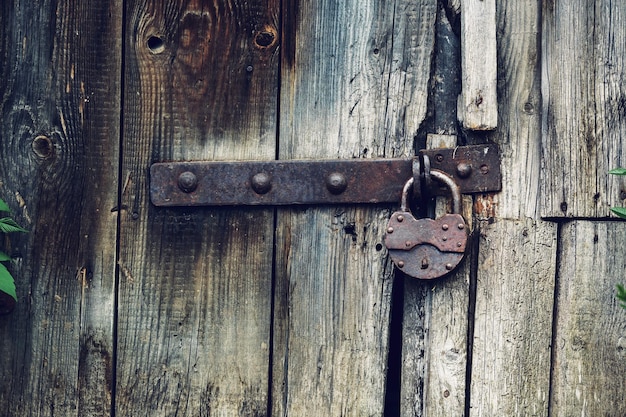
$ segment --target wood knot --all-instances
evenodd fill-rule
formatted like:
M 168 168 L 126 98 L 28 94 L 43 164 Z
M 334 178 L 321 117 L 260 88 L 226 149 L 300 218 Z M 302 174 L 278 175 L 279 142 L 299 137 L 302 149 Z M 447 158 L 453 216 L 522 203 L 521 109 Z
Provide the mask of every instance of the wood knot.
M 46 159 L 52 157 L 54 153 L 54 146 L 51 139 L 49 137 L 42 135 L 35 137 L 31 145 L 33 151 L 36 156 L 42 159 Z
M 272 26 L 266 25 L 261 31 L 257 32 L 254 38 L 254 42 L 255 46 L 259 49 L 266 49 L 271 48 L 276 45 L 278 38 L 276 29 Z

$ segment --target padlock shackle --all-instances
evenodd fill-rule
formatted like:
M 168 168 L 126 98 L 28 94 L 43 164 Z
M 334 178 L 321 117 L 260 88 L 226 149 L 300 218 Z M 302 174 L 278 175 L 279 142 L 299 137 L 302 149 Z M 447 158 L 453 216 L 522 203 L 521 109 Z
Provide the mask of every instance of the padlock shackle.
M 460 189 L 452 177 L 449 176 L 440 170 L 432 169 L 430 171 L 430 176 L 450 189 L 452 201 L 452 213 L 461 214 L 461 196 Z M 414 183 L 414 178 L 410 178 L 405 184 L 403 188 L 401 203 L 401 211 L 408 211 L 408 195 Z

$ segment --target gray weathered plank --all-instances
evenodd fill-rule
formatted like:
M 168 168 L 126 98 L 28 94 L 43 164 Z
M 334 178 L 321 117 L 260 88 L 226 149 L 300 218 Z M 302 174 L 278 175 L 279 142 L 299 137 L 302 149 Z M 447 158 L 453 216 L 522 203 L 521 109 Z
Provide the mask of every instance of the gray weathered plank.
M 156 209 L 148 200 L 147 173 L 151 162 L 173 160 L 274 159 L 278 77 L 278 1 L 199 1 L 139 0 L 127 2 L 127 45 L 124 108 L 123 184 L 120 241 L 120 277 L 117 386 L 117 410 L 120 415 L 146 416 L 163 415 L 267 415 L 268 400 L 272 287 L 272 260 L 274 216 L 273 209 Z
M 110 211 L 117 203 L 119 138 L 122 2 L 78 1 L 53 2 L 13 0 L 0 4 L 0 159 L 0 196 L 9 203 L 17 220 L 31 231 L 26 235 L 13 235 L 3 248 L 14 258 L 10 266 L 16 279 L 19 301 L 13 314 L 0 318 L 0 414 L 8 416 L 110 416 L 113 391 L 115 263 L 117 213 Z
M 548 217 L 604 217 L 609 215 L 609 207 L 622 205 L 626 184 L 623 180 L 607 174 L 610 169 L 626 164 L 623 138 L 626 134 L 626 115 L 624 101 L 626 88 L 626 3 L 607 0 L 562 0 L 543 3 L 542 40 L 543 150 L 541 185 L 541 215 Z
M 547 415 L 548 407 L 550 351 L 556 252 L 556 225 L 538 221 L 538 199 L 541 146 L 540 125 L 540 91 L 538 60 L 538 44 L 539 4 L 535 1 L 498 1 L 496 27 L 501 28 L 498 39 L 499 97 L 499 127 L 492 137 L 500 146 L 502 158 L 503 190 L 495 195 L 476 196 L 475 205 L 476 216 L 481 219 L 475 307 L 470 380 L 470 415 L 482 416 L 499 415 Z
M 538 214 L 541 153 L 541 101 L 538 38 L 540 4 L 533 0 L 507 0 L 498 2 L 497 15 L 497 25 L 500 29 L 498 41 L 499 97 L 499 126 L 491 138 L 499 145 L 501 153 L 502 191 L 494 195 L 477 196 L 475 206 L 478 218 L 485 219 L 496 217 L 513 219 L 524 218 L 537 218 Z
M 471 263 L 467 254 L 466 258 L 456 271 L 441 280 L 426 282 L 418 282 L 408 277 L 405 282 L 404 314 L 403 329 L 401 411 L 401 416 L 452 416 L 464 414 L 466 400 L 465 395 L 467 360 L 467 347 L 469 300 L 469 278 Z M 457 145 L 457 137 L 452 135 L 428 135 L 427 148 L 453 147 Z M 463 196 L 463 217 L 468 220 L 468 230 L 472 230 L 472 197 Z M 449 211 L 449 198 L 438 198 L 436 216 Z M 415 301 L 424 299 L 423 305 Z
M 549 390 L 552 322 L 557 245 L 557 224 L 542 221 L 498 219 L 495 223 L 482 222 L 480 229 L 480 250 L 478 262 L 477 284 L 471 377 L 470 416 L 514 416 L 547 415 Z
M 460 4 L 461 16 L 461 62 L 462 88 L 458 106 L 458 117 L 465 129 L 476 130 L 491 130 L 497 128 L 498 118 L 498 107 L 496 85 L 497 72 L 496 21 L 496 0 L 462 0 Z
M 386 259 L 382 241 L 389 210 L 381 208 L 338 207 L 280 210 L 277 233 L 278 244 L 274 365 L 274 415 L 308 415 L 381 416 L 384 410 L 392 268 Z M 386 2 L 370 1 L 328 2 L 301 1 L 285 3 L 281 97 L 280 158 L 333 158 L 401 156 L 414 154 L 413 139 L 426 114 L 427 91 L 433 42 L 436 2 L 431 0 Z
M 564 225 L 561 234 L 561 258 L 559 270 L 554 348 L 554 372 L 552 380 L 551 415 L 556 417 L 577 415 L 594 416 L 626 416 L 626 310 L 619 307 L 615 296 L 617 283 L 626 283 L 624 272 L 626 265 L 626 223 L 575 221 Z

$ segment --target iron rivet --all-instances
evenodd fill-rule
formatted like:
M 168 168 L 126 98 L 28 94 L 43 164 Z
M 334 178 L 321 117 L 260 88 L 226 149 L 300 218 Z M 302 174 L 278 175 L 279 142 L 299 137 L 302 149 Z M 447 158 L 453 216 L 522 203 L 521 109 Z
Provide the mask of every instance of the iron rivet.
M 480 170 L 481 174 L 485 175 L 489 173 L 489 166 L 485 164 L 483 165 L 481 165 Z
M 404 216 L 402 215 L 398 215 L 397 217 L 397 221 L 399 222 L 403 222 L 404 220 Z
M 394 231 L 393 227 L 388 227 L 387 232 L 388 233 L 390 234 L 394 232 Z
M 466 226 L 462 223 L 459 223 L 457 227 L 458 227 L 459 230 L 463 230 L 465 227 Z
M 447 398 L 450 396 L 450 392 L 447 390 L 446 389 L 443 393 L 443 395 L 446 399 Z
M 471 175 L 472 171 L 472 169 L 471 165 L 465 162 L 462 162 L 457 165 L 456 171 L 457 169 L 457 175 L 461 178 L 467 178 Z
M 448 239 L 448 237 L 447 236 L 443 236 L 442 239 L 443 241 L 447 241 Z
M 453 269 L 453 265 L 449 263 L 445 265 L 445 268 L 449 271 Z
M 449 228 L 448 224 L 443 224 L 442 227 L 443 230 L 445 231 L 449 229 Z
M 457 247 L 460 247 L 458 248 L 462 247 L 462 242 L 457 242 Z
M 346 190 L 347 186 L 347 181 L 344 175 L 340 173 L 334 172 L 327 176 L 326 181 L 326 186 L 329 192 L 336 195 L 342 193 Z
M 399 268 L 403 268 L 405 265 L 406 264 L 402 261 L 399 261 L 397 264 L 397 265 Z
M 429 261 L 428 257 L 424 257 L 421 262 L 421 269 L 427 269 L 429 266 Z
M 444 158 L 442 154 L 437 154 L 435 158 L 437 162 L 442 162 Z
M 406 241 L 405 244 L 406 247 L 410 247 L 412 244 L 412 242 L 410 241 Z
M 184 193 L 189 193 L 193 192 L 197 188 L 198 182 L 197 178 L 194 173 L 189 171 L 185 171 L 179 175 L 178 180 L 178 185 L 181 191 L 186 192 Z
M 253 190 L 258 194 L 265 194 L 270 191 L 272 187 L 271 180 L 270 176 L 266 172 L 262 172 L 256 174 L 252 177 L 251 184 Z

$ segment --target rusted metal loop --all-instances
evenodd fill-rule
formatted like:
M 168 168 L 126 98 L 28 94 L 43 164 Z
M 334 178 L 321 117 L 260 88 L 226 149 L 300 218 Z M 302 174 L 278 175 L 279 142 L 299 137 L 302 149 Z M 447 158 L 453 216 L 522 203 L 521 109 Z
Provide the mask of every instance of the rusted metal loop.
M 452 212 L 456 214 L 461 214 L 461 195 L 459 187 L 452 177 L 441 171 L 437 170 L 430 170 L 430 177 L 442 183 L 450 190 L 452 201 Z M 401 211 L 408 212 L 408 196 L 414 184 L 415 180 L 412 176 L 405 184 L 403 188 L 401 202 Z
M 412 176 L 405 184 L 403 188 L 401 202 L 401 211 L 406 212 L 408 211 L 408 195 L 415 181 L 413 177 Z
M 422 187 L 429 194 L 432 189 L 431 166 L 429 156 L 427 155 L 422 155 L 423 166 Z
M 461 196 L 460 189 L 458 185 L 454 180 L 454 179 L 442 171 L 438 170 L 431 170 L 430 173 L 431 177 L 442 183 L 449 189 L 451 193 L 452 203 L 452 212 L 456 214 L 461 214 Z
M 421 170 L 421 165 L 420 160 L 421 156 L 417 156 L 412 158 L 413 189 L 412 192 L 413 199 L 419 201 L 422 199 L 421 178 L 422 173 Z

